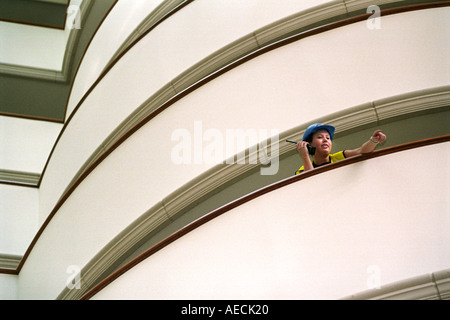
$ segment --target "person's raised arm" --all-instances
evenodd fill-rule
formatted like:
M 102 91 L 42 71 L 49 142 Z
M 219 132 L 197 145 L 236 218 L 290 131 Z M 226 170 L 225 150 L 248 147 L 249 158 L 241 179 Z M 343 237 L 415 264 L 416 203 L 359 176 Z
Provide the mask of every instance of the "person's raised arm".
M 297 149 L 300 154 L 303 161 L 304 172 L 305 171 L 307 171 L 313 169 L 313 166 L 311 160 L 309 156 L 309 152 L 308 151 L 307 146 L 309 143 L 305 141 L 301 141 L 297 143 Z
M 347 158 L 361 154 L 369 153 L 373 152 L 373 151 L 378 143 L 384 142 L 386 139 L 386 135 L 381 132 L 383 131 L 379 130 L 376 130 L 372 135 L 370 139 L 364 143 L 359 148 L 351 150 L 345 150 L 345 155 Z

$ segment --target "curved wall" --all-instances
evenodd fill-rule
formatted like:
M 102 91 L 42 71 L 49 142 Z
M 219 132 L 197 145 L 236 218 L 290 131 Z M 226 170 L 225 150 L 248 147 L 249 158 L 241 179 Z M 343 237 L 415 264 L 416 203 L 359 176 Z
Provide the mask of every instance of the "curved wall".
M 165 197 L 214 168 L 215 164 L 208 163 L 176 165 L 170 156 L 176 144 L 171 138 L 174 132 L 180 128 L 194 134 L 196 121 L 200 120 L 204 130 L 213 129 L 224 134 L 227 129 L 276 129 L 280 132 L 288 131 L 314 119 L 350 109 L 356 105 L 397 94 L 448 85 L 448 77 L 442 73 L 442 66 L 448 63 L 442 50 L 437 50 L 449 40 L 440 32 L 448 17 L 448 9 L 434 9 L 388 16 L 383 19 L 383 29 L 369 31 L 364 21 L 298 41 L 260 56 L 226 73 L 194 91 L 159 114 L 123 142 L 96 167 L 59 206 L 55 207 L 60 197 L 83 165 L 125 119 L 144 103 L 146 99 L 161 88 L 173 94 L 173 86 L 166 84 L 186 68 L 207 54 L 236 39 L 237 34 L 229 35 L 223 25 L 224 38 L 217 42 L 206 42 L 212 46 L 184 61 L 183 51 L 166 39 L 172 39 L 175 30 L 201 12 L 205 1 L 196 1 L 197 6 L 189 5 L 148 34 L 120 59 L 88 96 L 65 128 L 51 157 L 40 188 L 40 225 L 51 212 L 55 214 L 33 247 L 19 274 L 19 290 L 21 298 L 55 298 L 64 288 L 68 275 L 66 271 L 69 266 L 83 267 L 114 238 L 153 207 L 159 205 Z M 420 68 L 409 68 L 420 56 L 408 54 L 418 49 L 424 55 L 433 54 L 433 59 L 422 60 Z M 149 64 L 154 58 L 169 57 L 184 65 Z M 436 36 L 417 40 L 416 35 L 424 25 Z M 360 75 L 369 70 L 364 81 L 355 81 L 355 74 Z M 399 45 L 395 55 L 390 59 L 391 47 Z M 355 45 L 360 59 L 354 60 Z M 237 33 L 241 36 L 247 34 L 246 28 Z M 161 52 L 165 47 L 174 51 Z M 373 109 L 370 116 L 377 120 Z M 360 48 L 359 43 L 371 43 Z M 257 23 L 250 28 L 261 26 Z
M 40 222 L 44 220 L 75 175 L 92 154 L 121 123 L 150 97 L 161 89 L 173 94 L 172 86 L 167 84 L 181 73 L 215 51 L 267 24 L 310 6 L 311 2 L 302 3 L 298 1 L 284 1 L 282 6 L 277 2 L 269 2 L 263 11 L 258 9 L 257 1 L 246 2 L 247 10 L 254 9 L 250 20 L 248 11 L 235 9 L 240 7 L 240 2 L 199 0 L 188 5 L 153 30 L 130 49 L 114 66 L 83 102 L 76 114 L 66 127 L 52 154 L 42 181 L 41 192 L 41 213 Z M 75 79 L 74 87 L 78 86 L 78 79 Z
M 174 68 L 174 73 L 170 76 L 174 77 L 188 68 L 194 63 L 202 59 L 223 46 L 260 27 L 291 14 L 311 7 L 330 2 L 326 0 L 302 1 L 290 0 L 279 3 L 268 1 L 263 3 L 252 0 L 244 2 L 219 0 L 214 2 L 201 0 L 193 1 L 174 0 L 164 1 L 160 0 L 142 1 L 123 0 L 118 2 L 99 31 L 98 35 L 91 44 L 77 75 L 69 102 L 67 116 L 70 115 L 89 88 L 93 85 L 112 58 L 126 51 L 122 45 L 132 39 L 136 40 L 150 29 L 156 26 L 168 16 L 175 12 L 175 16 L 170 18 L 169 26 L 165 25 L 160 37 L 167 39 L 163 49 L 158 45 L 154 47 L 158 50 L 163 50 L 164 59 L 153 60 L 158 62 L 153 64 L 150 54 L 147 67 L 157 67 L 162 62 L 167 63 L 165 74 Z M 176 42 L 170 40 L 175 34 L 177 38 Z M 184 7 L 181 11 L 177 12 L 180 7 Z M 142 23 L 137 27 L 137 21 Z
M 214 120 L 216 112 L 228 118 L 222 122 L 223 127 L 227 126 L 225 121 L 233 121 L 231 127 L 276 128 L 282 131 L 322 116 L 376 99 L 413 91 L 447 85 L 448 77 L 441 67 L 448 65 L 445 52 L 441 48 L 449 41 L 440 30 L 446 29 L 448 8 L 406 13 L 384 17 L 382 30 L 369 30 L 364 21 L 314 36 L 266 54 L 243 65 L 235 72 L 229 72 L 220 78 L 220 85 L 215 85 L 207 99 L 197 92 L 191 93 L 189 111 L 190 115 L 202 112 L 201 108 L 209 108 L 201 117 L 205 126 L 217 127 Z M 173 48 L 173 54 L 156 50 L 173 32 L 172 28 L 165 29 L 166 24 L 179 25 L 176 14 L 136 44 L 113 68 L 86 99 L 61 136 L 52 155 L 43 179 L 40 194 L 41 198 L 40 221 L 44 221 L 76 174 L 97 150 L 122 122 L 156 92 L 160 100 L 174 93 L 171 85 L 166 85 L 179 71 L 172 70 L 176 65 L 150 64 L 146 61 L 166 61 L 163 56 L 173 57 L 174 52 L 183 52 L 182 47 Z M 180 126 L 176 117 L 164 124 L 165 128 Z M 435 36 L 417 38 L 424 28 Z M 186 128 L 196 117 L 181 120 Z M 240 117 L 234 117 L 234 107 L 245 114 Z M 175 55 L 174 60 L 179 61 L 186 60 Z M 193 9 L 193 4 L 180 11 Z M 264 112 L 269 108 L 277 113 Z M 236 83 L 236 72 L 241 73 Z M 321 50 L 317 48 L 330 48 L 334 50 Z M 361 73 L 365 78 L 355 77 Z M 195 101 L 197 96 L 202 96 L 199 101 Z M 249 121 L 259 121 L 258 125 Z M 241 104 L 245 100 L 245 109 Z
M 163 1 L 161 0 L 140 1 L 128 0 L 121 0 L 116 3 L 99 29 L 96 35 L 91 42 L 78 69 L 75 81 L 72 87 L 66 111 L 66 120 L 68 119 L 83 96 L 99 77 L 116 51 L 118 51 L 122 44 L 143 19 Z
M 267 193 L 236 207 L 201 225 L 153 254 L 121 275 L 95 295 L 93 299 L 305 299 L 339 299 L 351 294 L 430 272 L 447 269 L 450 265 L 449 243 L 448 194 L 448 163 L 442 160 L 450 153 L 450 142 L 445 142 L 367 160 L 312 176 Z M 425 163 L 428 169 L 418 171 Z

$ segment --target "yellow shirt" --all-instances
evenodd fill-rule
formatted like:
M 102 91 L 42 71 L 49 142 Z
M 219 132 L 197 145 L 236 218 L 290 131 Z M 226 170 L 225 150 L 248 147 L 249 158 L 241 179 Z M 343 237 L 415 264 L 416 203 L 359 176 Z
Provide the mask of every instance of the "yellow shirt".
M 314 162 L 312 163 L 314 168 L 327 164 L 339 161 L 345 159 L 345 156 L 344 151 L 339 151 L 339 152 L 332 154 L 329 155 L 330 158 L 330 162 L 322 163 L 324 164 L 318 165 L 314 164 Z M 295 174 L 299 174 L 304 170 L 304 166 L 303 166 L 298 170 L 297 170 Z

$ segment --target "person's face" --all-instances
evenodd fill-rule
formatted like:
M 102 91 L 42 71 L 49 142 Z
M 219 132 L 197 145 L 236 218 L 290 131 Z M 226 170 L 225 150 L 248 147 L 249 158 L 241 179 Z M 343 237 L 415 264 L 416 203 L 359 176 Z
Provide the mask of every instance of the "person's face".
M 318 130 L 318 131 L 314 133 L 313 138 L 311 143 L 315 148 L 316 146 L 316 152 L 319 152 L 323 154 L 328 154 L 331 152 L 332 142 L 328 131 L 326 130 Z

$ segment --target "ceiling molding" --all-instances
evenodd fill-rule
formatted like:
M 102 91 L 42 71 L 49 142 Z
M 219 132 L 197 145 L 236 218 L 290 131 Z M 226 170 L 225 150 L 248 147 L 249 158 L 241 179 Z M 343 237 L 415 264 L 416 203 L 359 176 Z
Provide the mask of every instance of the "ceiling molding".
M 26 77 L 38 79 L 48 81 L 53 81 L 57 82 L 61 77 L 65 78 L 62 72 L 44 69 L 16 65 L 0 63 L 0 73 L 10 75 L 21 77 Z
M 0 254 L 0 269 L 9 269 L 13 270 L 17 268 L 22 258 L 22 256 L 18 255 L 4 254 Z
M 450 299 L 450 269 L 447 269 L 411 278 L 385 285 L 384 285 L 377 289 L 372 289 L 346 297 L 342 298 L 342 300 L 446 300 Z
M 80 18 L 81 16 L 80 24 L 80 28 L 72 28 L 70 33 L 65 52 L 62 65 L 62 69 L 59 81 L 66 82 L 68 81 L 74 64 L 74 60 L 76 48 L 76 44 L 78 43 L 78 39 L 80 36 L 82 28 L 86 23 L 86 21 L 89 15 L 93 5 L 93 0 L 83 0 L 80 7 Z
M 45 2 L 60 4 L 66 4 L 66 5 L 71 1 L 69 0 L 34 0 L 32 1 Z
M 0 21 L 3 21 L 20 24 L 31 25 L 47 28 L 64 29 L 67 15 L 67 8 L 69 4 L 69 0 L 0 0 Z
M 11 184 L 20 186 L 35 187 L 37 188 L 40 177 L 40 173 L 32 173 L 16 171 L 3 169 L 0 169 L 0 183 L 5 184 Z

